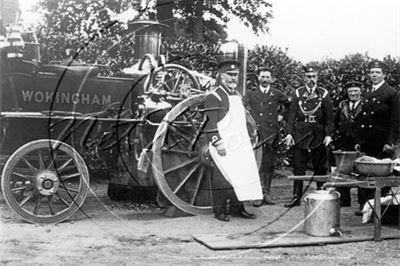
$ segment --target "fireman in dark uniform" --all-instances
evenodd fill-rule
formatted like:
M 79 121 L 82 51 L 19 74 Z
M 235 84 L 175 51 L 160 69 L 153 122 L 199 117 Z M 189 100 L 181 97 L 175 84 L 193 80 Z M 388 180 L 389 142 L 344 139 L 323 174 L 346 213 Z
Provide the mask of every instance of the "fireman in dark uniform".
M 274 81 L 272 69 L 268 68 L 260 68 L 258 71 L 258 76 L 259 86 L 253 90 L 248 90 L 246 97 L 246 105 L 256 122 L 259 132 L 259 143 L 262 144 L 262 160 L 260 168 L 260 176 L 263 189 L 263 200 L 255 204 L 255 206 L 260 206 L 264 203 L 270 205 L 276 204 L 270 199 L 270 191 L 271 183 L 274 171 L 274 163 L 276 155 L 275 149 L 277 145 L 279 132 L 278 113 L 279 105 L 282 104 L 289 109 L 290 98 L 277 89 L 270 85 Z
M 309 65 L 304 68 L 305 72 L 305 86 L 299 88 L 295 90 L 290 107 L 287 126 L 288 134 L 284 140 L 289 147 L 294 146 L 293 165 L 293 171 L 294 175 L 305 175 L 306 173 L 309 155 L 311 155 L 313 170 L 315 175 L 324 175 L 328 173 L 327 154 L 327 146 L 332 142 L 333 130 L 333 117 L 332 104 L 327 90 L 317 85 L 318 75 L 318 69 L 314 66 Z M 291 207 L 300 205 L 301 198 L 303 194 L 303 181 L 294 181 L 293 192 L 293 197 L 291 201 L 284 206 Z M 322 187 L 322 182 L 317 182 L 317 190 Z
M 367 153 L 365 154 L 379 159 L 392 157 L 390 151 L 398 141 L 399 133 L 399 95 L 395 89 L 385 82 L 387 68 L 385 64 L 379 61 L 375 60 L 368 64 L 369 76 L 372 83 L 372 87 L 365 94 L 362 101 L 362 111 L 358 131 L 359 142 L 361 151 Z M 373 198 L 374 193 L 374 189 L 365 189 L 363 188 L 359 190 L 359 198 L 360 208 L 362 208 L 367 199 Z M 383 197 L 389 192 L 390 188 L 382 188 Z
M 257 165 L 247 129 L 244 105 L 240 94 L 236 89 L 238 85 L 240 69 L 241 63 L 234 58 L 226 57 L 222 54 L 218 67 L 219 71 L 218 75 L 219 85 L 207 95 L 205 103 L 206 117 L 207 121 L 205 128 L 210 143 L 209 147 L 209 151 L 215 165 L 212 181 L 213 202 L 215 218 L 222 221 L 229 221 L 231 212 L 245 218 L 253 219 L 257 216 L 246 211 L 242 202 L 247 201 L 262 200 L 262 190 Z
M 333 141 L 335 149 L 345 151 L 354 151 L 357 143 L 357 133 L 358 121 L 361 115 L 362 104 L 361 106 L 362 83 L 357 81 L 350 81 L 344 85 L 345 87 L 348 99 L 345 100 L 339 103 L 339 107 L 335 117 L 335 123 L 334 121 L 335 128 L 334 141 Z M 342 187 L 338 187 L 337 190 L 340 194 L 340 202 L 342 207 L 347 207 L 351 206 L 350 188 Z

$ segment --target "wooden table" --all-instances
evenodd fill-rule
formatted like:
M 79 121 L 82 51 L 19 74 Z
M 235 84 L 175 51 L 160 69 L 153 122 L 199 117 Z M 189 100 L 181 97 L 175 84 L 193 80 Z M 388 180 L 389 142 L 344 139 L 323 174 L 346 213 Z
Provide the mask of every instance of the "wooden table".
M 297 176 L 289 176 L 289 180 L 295 180 L 313 182 L 324 182 L 324 187 L 350 187 L 375 188 L 373 215 L 374 223 L 374 241 L 382 241 L 381 232 L 381 191 L 382 187 L 395 187 L 400 186 L 400 176 L 372 177 L 364 177 L 361 181 L 361 178 L 356 179 L 352 176 L 341 174 L 333 173 L 328 175 L 319 175 L 311 176 L 313 175 Z M 399 218 L 398 225 L 400 229 L 400 204 L 399 206 Z

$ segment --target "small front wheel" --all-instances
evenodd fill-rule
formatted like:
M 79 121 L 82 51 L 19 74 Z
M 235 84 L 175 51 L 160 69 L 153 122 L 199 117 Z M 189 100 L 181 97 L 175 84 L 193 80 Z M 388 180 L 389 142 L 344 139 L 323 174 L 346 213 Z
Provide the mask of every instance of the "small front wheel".
M 4 167 L 2 174 L 1 186 L 5 200 L 11 209 L 23 219 L 32 223 L 57 223 L 69 218 L 81 207 L 87 195 L 89 184 L 89 172 L 83 159 L 74 148 L 67 144 L 56 140 L 46 139 L 41 139 L 30 142 L 22 146 L 11 155 Z

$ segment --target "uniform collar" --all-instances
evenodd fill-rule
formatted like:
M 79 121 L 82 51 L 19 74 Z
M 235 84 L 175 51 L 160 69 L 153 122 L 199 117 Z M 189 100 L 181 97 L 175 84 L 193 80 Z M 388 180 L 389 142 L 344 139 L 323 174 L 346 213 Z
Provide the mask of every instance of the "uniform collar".
M 372 86 L 372 91 L 375 91 L 379 89 L 385 82 L 385 80 L 381 81 L 381 82 L 377 84 Z
M 310 88 L 306 85 L 305 84 L 306 91 L 310 94 L 311 94 L 316 91 L 317 85 L 314 85 L 314 87 Z
M 349 100 L 349 107 L 353 109 L 354 110 L 359 104 L 361 100 L 360 98 L 359 100 L 358 100 L 354 102 Z
M 234 89 L 232 90 L 222 85 L 220 85 L 221 89 L 222 87 L 224 91 L 225 89 L 225 92 L 229 95 L 235 95 L 236 94 L 236 90 Z
M 270 90 L 270 85 L 269 85 L 266 87 L 264 87 L 260 85 L 259 88 L 261 92 L 267 94 Z

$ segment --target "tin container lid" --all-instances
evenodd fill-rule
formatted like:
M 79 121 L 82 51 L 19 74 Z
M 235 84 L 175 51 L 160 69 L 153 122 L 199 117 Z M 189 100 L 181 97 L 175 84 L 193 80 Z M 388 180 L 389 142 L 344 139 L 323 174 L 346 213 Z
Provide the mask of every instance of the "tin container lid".
M 340 196 L 339 192 L 333 190 L 329 191 L 327 190 L 317 190 L 317 191 L 307 194 L 304 199 L 306 200 L 308 199 L 321 200 L 335 200 L 339 198 Z

